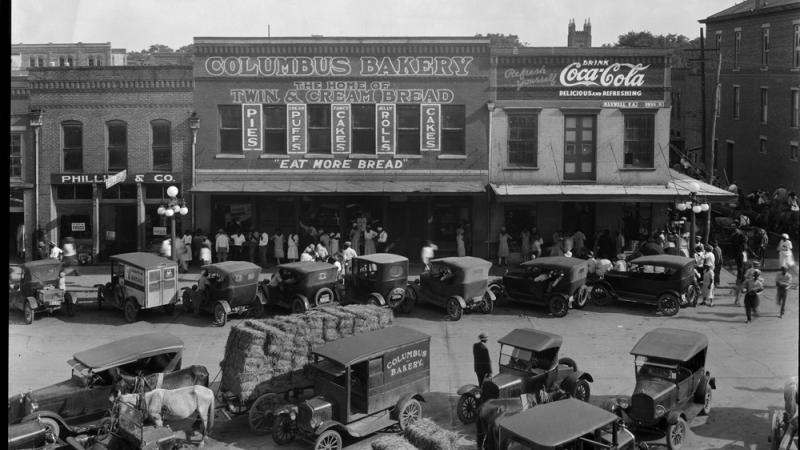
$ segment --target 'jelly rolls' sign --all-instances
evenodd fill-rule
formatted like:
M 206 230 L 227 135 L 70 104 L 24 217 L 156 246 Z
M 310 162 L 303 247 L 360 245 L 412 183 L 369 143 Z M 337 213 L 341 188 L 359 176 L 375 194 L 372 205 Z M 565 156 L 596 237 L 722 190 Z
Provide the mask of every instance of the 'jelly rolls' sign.
M 377 121 L 376 150 L 377 154 L 393 154 L 395 151 L 395 146 L 396 140 L 395 136 L 396 114 L 394 104 L 378 104 L 376 107 L 376 123 Z

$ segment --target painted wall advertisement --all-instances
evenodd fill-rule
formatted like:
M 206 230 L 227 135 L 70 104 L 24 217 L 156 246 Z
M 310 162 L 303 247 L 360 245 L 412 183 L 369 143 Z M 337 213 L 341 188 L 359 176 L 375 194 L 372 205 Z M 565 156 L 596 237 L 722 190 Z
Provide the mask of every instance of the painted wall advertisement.
M 429 369 L 429 356 L 428 347 L 429 343 L 425 341 L 416 344 L 405 346 L 400 349 L 386 353 L 383 358 L 384 364 L 384 382 L 414 373 Z

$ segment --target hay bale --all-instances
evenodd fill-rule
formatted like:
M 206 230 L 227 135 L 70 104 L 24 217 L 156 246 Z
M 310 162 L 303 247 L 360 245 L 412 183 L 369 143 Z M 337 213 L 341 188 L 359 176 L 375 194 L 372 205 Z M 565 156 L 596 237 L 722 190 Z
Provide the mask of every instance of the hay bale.
M 379 322 L 377 316 L 377 310 L 381 308 L 369 305 L 348 305 L 343 308 L 354 315 L 354 334 L 362 333 L 367 331 L 371 331 L 379 329 Z
M 428 450 L 456 450 L 458 447 L 457 442 L 460 437 L 458 433 L 443 428 L 431 420 L 426 418 L 421 419 L 409 425 L 402 433 L 406 440 L 419 449 Z
M 375 440 L 371 444 L 373 450 L 416 450 L 416 447 L 407 441 L 406 439 L 399 435 L 392 434 L 382 436 Z
M 348 336 L 353 334 L 354 316 L 353 314 L 342 307 L 338 305 L 332 305 L 320 309 L 330 316 L 334 317 L 338 322 L 337 329 L 342 336 Z

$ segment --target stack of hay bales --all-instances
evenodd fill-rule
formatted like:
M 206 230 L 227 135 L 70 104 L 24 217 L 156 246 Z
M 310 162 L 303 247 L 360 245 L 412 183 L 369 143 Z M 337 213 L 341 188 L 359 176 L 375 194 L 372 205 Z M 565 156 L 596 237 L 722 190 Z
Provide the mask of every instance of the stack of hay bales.
M 457 443 L 460 438 L 458 433 L 444 429 L 431 420 L 424 418 L 412 423 L 403 431 L 401 435 L 387 435 L 375 440 L 371 444 L 373 450 L 411 450 L 415 449 L 428 450 L 457 450 L 459 447 Z
M 344 307 L 336 305 L 312 310 L 305 313 L 262 319 L 250 319 L 232 327 L 226 344 L 224 358 L 221 363 L 222 371 L 221 388 L 235 395 L 243 402 L 253 401 L 261 395 L 271 392 L 283 392 L 289 389 L 312 385 L 305 367 L 310 361 L 312 348 L 325 343 L 356 334 L 384 328 L 392 324 L 393 318 L 392 309 L 366 305 L 349 305 Z

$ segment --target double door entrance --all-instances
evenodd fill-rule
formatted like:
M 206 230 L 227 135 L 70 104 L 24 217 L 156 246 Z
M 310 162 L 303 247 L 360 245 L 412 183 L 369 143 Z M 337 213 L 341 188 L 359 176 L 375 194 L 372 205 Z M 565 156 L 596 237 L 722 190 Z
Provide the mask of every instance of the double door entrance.
M 594 181 L 596 177 L 596 115 L 565 115 L 565 124 L 564 181 Z

